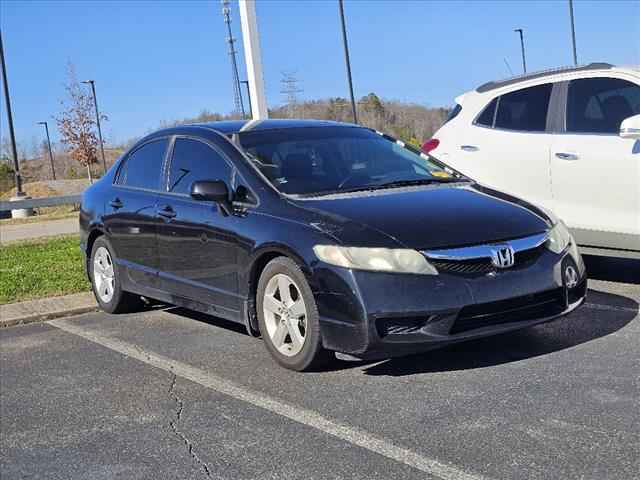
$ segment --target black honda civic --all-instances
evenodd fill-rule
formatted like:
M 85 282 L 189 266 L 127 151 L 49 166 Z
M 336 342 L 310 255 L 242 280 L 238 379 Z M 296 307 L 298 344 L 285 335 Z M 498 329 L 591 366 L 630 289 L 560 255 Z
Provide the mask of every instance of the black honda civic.
M 106 175 L 84 192 L 80 216 L 82 249 L 86 254 L 87 272 L 100 308 L 111 313 L 133 310 L 150 298 L 244 324 L 249 334 L 262 337 L 267 349 L 279 364 L 296 371 L 316 368 L 336 351 L 362 358 L 381 358 L 418 352 L 543 323 L 573 311 L 583 302 L 587 289 L 584 263 L 566 226 L 551 214 L 521 200 L 479 184 L 411 146 L 382 133 L 355 125 L 321 121 L 266 120 L 217 122 L 164 129 L 142 138 L 116 162 Z

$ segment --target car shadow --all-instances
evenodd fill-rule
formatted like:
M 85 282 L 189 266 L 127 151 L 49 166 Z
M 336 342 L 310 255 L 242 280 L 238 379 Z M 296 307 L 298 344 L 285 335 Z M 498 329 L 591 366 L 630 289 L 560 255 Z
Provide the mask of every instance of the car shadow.
M 366 367 L 363 371 L 366 375 L 381 376 L 403 376 L 424 373 L 431 373 L 457 371 L 490 367 L 524 360 L 566 349 L 609 335 L 621 329 L 631 322 L 638 315 L 639 307 L 638 302 L 628 297 L 593 290 L 589 290 L 586 304 L 571 314 L 550 323 L 510 333 L 467 342 L 421 354 L 404 357 L 394 358 Z M 364 362 L 358 366 L 366 366 Z
M 584 259 L 588 274 L 590 279 L 617 282 L 636 284 L 640 285 L 640 259 L 615 258 L 584 255 Z
M 194 320 L 231 331 L 242 335 L 249 336 L 244 325 L 231 321 L 196 311 L 187 309 L 182 307 L 169 306 L 165 306 L 164 311 L 176 315 Z

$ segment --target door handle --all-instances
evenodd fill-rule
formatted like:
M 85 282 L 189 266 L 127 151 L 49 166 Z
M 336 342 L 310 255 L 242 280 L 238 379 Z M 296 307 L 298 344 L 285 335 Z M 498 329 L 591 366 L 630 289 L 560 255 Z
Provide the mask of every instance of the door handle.
M 174 218 L 176 215 L 176 213 L 170 205 L 167 205 L 162 208 L 158 210 L 158 214 L 163 217 L 170 219 L 170 218 Z
M 479 150 L 480 149 L 476 146 L 472 145 L 461 145 L 460 149 L 467 152 L 475 152 Z
M 109 202 L 110 206 L 117 210 L 118 209 L 122 208 L 124 205 L 120 199 L 119 198 L 115 198 Z
M 578 160 L 579 158 L 577 154 L 571 153 L 558 152 L 554 155 L 558 158 L 564 160 Z

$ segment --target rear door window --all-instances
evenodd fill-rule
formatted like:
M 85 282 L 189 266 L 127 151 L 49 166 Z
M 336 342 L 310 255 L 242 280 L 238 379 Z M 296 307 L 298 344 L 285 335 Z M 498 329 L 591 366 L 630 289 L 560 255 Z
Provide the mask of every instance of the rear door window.
M 574 133 L 587 133 L 618 134 L 621 122 L 629 117 L 640 113 L 640 86 L 625 80 L 612 78 L 590 78 L 571 81 L 569 85 L 567 104 L 566 131 Z
M 118 173 L 116 184 L 137 188 L 152 190 L 158 190 L 160 187 L 164 160 L 168 143 L 168 139 L 160 139 L 145 144 L 131 153 L 124 162 Z
M 549 83 L 515 91 L 501 96 L 497 105 L 497 113 L 495 119 L 495 127 L 508 130 L 513 130 L 531 132 L 544 132 L 546 128 L 547 115 L 553 84 Z
M 494 117 L 495 119 L 495 113 L 497 102 L 497 98 L 494 98 L 485 108 L 481 114 L 477 117 L 476 124 L 489 127 L 493 127 Z
M 177 138 L 174 146 L 169 175 L 168 192 L 189 195 L 193 182 L 204 180 L 224 180 L 230 187 L 232 170 L 221 154 L 208 145 L 200 141 L 186 138 Z

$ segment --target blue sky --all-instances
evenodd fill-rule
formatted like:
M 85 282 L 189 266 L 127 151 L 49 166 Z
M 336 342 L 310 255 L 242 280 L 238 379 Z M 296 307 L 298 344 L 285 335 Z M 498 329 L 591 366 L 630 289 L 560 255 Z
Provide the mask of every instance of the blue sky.
M 224 112 L 232 110 L 231 75 L 219 0 L 107 1 L 55 1 L 1 0 L 0 21 L 4 40 L 17 139 L 28 144 L 42 135 L 36 122 L 49 119 L 58 112 L 68 60 L 74 63 L 79 77 L 96 79 L 100 107 L 110 118 L 104 128 L 108 142 L 122 141 L 157 127 L 161 121 L 197 115 L 203 109 Z M 513 28 L 524 28 L 529 71 L 572 63 L 567 0 L 437 1 L 346 0 L 345 9 L 349 32 L 355 92 L 358 97 L 373 91 L 382 97 L 439 106 L 450 106 L 455 96 L 488 80 L 509 76 L 505 58 L 517 74 L 521 69 L 519 40 Z M 281 71 L 296 72 L 305 99 L 347 95 L 337 0 L 258 0 L 257 9 L 269 106 L 281 104 Z M 640 64 L 640 1 L 574 1 L 579 62 L 606 61 L 617 64 Z M 233 31 L 240 38 L 238 2 L 232 1 Z M 6 112 L 3 102 L 1 112 L 2 136 L 6 135 Z M 242 48 L 239 42 L 241 76 L 245 77 Z

